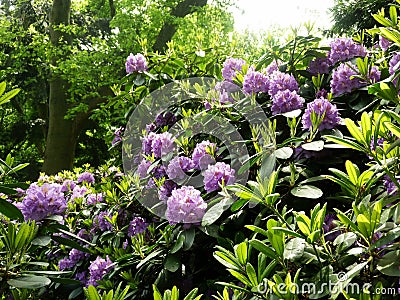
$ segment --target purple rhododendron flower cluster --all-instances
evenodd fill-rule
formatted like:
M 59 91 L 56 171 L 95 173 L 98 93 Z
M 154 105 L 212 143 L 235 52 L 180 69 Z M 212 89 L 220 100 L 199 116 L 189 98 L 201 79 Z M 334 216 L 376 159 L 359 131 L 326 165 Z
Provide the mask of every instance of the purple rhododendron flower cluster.
M 294 91 L 298 92 L 299 89 L 298 84 L 296 80 L 292 75 L 278 71 L 275 71 L 270 77 L 269 88 L 268 92 L 271 97 L 274 97 L 277 93 L 279 91 L 289 90 L 290 91 Z
M 147 175 L 148 170 L 152 163 L 148 160 L 146 159 L 142 159 L 142 160 L 138 167 L 137 172 L 138 175 L 141 179 L 145 178 L 148 174 Z
M 249 68 L 249 69 L 245 76 L 244 75 L 243 86 L 243 92 L 248 95 L 260 93 L 264 93 L 268 92 L 269 88 L 269 80 L 268 76 L 258 71 L 255 71 L 254 68 Z
M 33 220 L 40 221 L 49 216 L 58 215 L 63 215 L 67 207 L 67 201 L 65 196 L 62 190 L 62 185 L 55 183 L 45 183 L 40 186 L 36 183 L 32 183 L 26 191 L 26 195 L 23 200 L 23 201 L 16 204 L 19 209 L 20 209 L 24 216 L 25 220 Z
M 112 142 L 112 146 L 113 146 L 122 141 L 122 135 L 124 131 L 124 128 L 122 127 L 120 127 L 114 131 L 114 138 Z
M 77 180 L 78 183 L 82 183 L 85 182 L 89 184 L 95 183 L 95 179 L 93 174 L 89 172 L 84 172 L 80 175 L 79 176 Z
M 344 62 L 349 60 L 355 57 L 365 57 L 367 53 L 366 48 L 360 44 L 356 44 L 351 38 L 338 38 L 333 41 L 330 44 L 331 49 L 328 53 L 328 57 L 332 65 L 334 65 L 338 62 Z
M 167 207 L 166 216 L 168 220 L 171 224 L 180 223 L 197 223 L 202 220 L 205 213 L 207 207 L 206 203 L 201 196 L 201 192 L 192 186 L 182 186 L 181 188 L 172 190 L 172 193 L 167 202 Z
M 170 179 L 183 179 L 185 176 L 185 172 L 192 170 L 195 166 L 194 162 L 190 158 L 182 156 L 178 156 L 176 157 L 175 157 L 171 160 L 170 161 L 167 168 L 166 173 Z
M 233 184 L 235 180 L 235 170 L 228 165 L 222 162 L 218 162 L 214 165 L 209 165 L 206 171 L 205 169 L 203 176 L 204 176 L 203 183 L 204 181 L 204 187 L 207 192 L 210 192 L 218 190 L 222 184 L 227 185 Z
M 150 155 L 154 154 L 154 158 L 160 158 L 165 155 L 173 151 L 174 147 L 174 140 L 171 133 L 167 132 L 162 133 L 158 134 L 151 131 L 147 136 L 143 138 L 142 145 L 142 149 L 145 155 Z
M 126 61 L 126 73 L 129 74 L 136 72 L 140 73 L 148 70 L 147 62 L 145 57 L 140 53 L 134 55 L 131 53 L 128 57 Z
M 275 60 L 271 62 L 264 70 L 265 74 L 267 74 L 267 76 L 268 76 L 272 75 L 275 71 L 279 71 L 279 68 L 280 62 L 279 62 Z
M 87 194 L 86 200 L 86 204 L 89 205 L 97 205 L 95 204 L 99 203 L 103 202 L 103 194 L 99 193 L 95 193 L 94 195 L 93 193 L 88 195 Z
M 283 91 L 278 91 L 274 96 L 272 99 L 272 103 L 271 110 L 273 115 L 274 115 L 291 111 L 302 108 L 305 101 L 304 98 L 300 97 L 297 93 L 296 91 L 285 90 Z
M 72 249 L 71 251 L 70 249 L 69 256 L 66 258 L 64 258 L 59 261 L 58 266 L 60 270 L 70 269 L 74 267 L 77 263 L 89 257 L 91 255 L 89 254 L 76 249 Z
M 388 194 L 389 195 L 394 196 L 392 195 L 397 195 L 398 191 L 396 184 L 394 183 L 388 175 L 385 175 L 383 184 Z M 400 182 L 400 180 L 397 181 Z
M 133 217 L 133 218 L 129 224 L 128 231 L 128 236 L 131 237 L 135 236 L 138 234 L 140 234 L 146 231 L 146 230 L 149 225 L 144 218 L 136 216 L 137 217 Z
M 368 83 L 364 81 L 359 78 L 354 77 L 355 75 L 359 75 L 358 67 L 351 63 L 341 64 L 333 71 L 332 78 L 330 85 L 331 86 L 331 90 L 334 96 L 339 96 L 345 93 L 349 93 L 356 89 L 367 85 Z M 373 66 L 370 71 L 368 78 L 369 81 L 373 83 L 379 81 L 380 77 L 380 73 L 379 69 L 375 66 Z
M 323 98 L 319 98 L 314 100 L 313 102 L 307 104 L 307 107 L 302 118 L 303 129 L 311 129 L 313 125 L 312 123 L 311 116 L 314 113 L 318 117 L 323 117 L 322 121 L 318 127 L 318 130 L 321 131 L 325 129 L 331 129 L 338 125 L 341 121 L 336 105 L 334 105 L 328 100 Z
M 243 59 L 237 58 L 227 58 L 223 64 L 222 73 L 223 78 L 228 81 L 232 82 L 234 78 L 235 78 L 238 71 L 241 72 L 243 67 L 246 63 Z
M 179 185 L 172 180 L 165 180 L 161 186 L 158 191 L 158 195 L 160 200 L 166 203 L 168 199 L 171 195 L 173 190 L 177 188 L 178 186 Z
M 400 65 L 400 52 L 395 52 L 389 62 L 389 71 L 390 75 L 393 75 L 398 69 L 399 71 Z
M 157 115 L 155 121 L 155 125 L 158 127 L 169 126 L 175 124 L 175 123 L 177 120 L 176 116 L 172 112 L 166 111 L 168 112 L 164 112 Z
M 105 211 L 102 211 L 94 217 L 93 222 L 93 230 L 96 231 L 98 230 L 103 231 L 111 231 L 113 227 L 113 225 L 107 220 L 106 216 L 110 219 L 113 217 Z
M 391 41 L 390 41 L 385 38 L 381 36 L 379 36 L 379 44 L 380 48 L 384 51 L 388 51 L 387 50 L 391 45 L 392 44 Z
M 316 58 L 310 62 L 308 68 L 307 67 L 308 72 L 315 76 L 315 75 L 322 74 L 329 74 L 330 69 L 331 65 L 331 60 L 330 62 L 329 58 Z
M 215 160 L 214 155 L 217 150 L 216 144 L 207 140 L 205 141 L 201 141 L 203 142 L 197 144 L 193 152 L 192 156 L 192 160 L 195 168 L 199 170 L 203 170 L 207 168 L 208 166 L 209 165 L 215 163 Z
M 96 286 L 98 285 L 97 281 L 103 279 L 105 275 L 109 273 L 114 267 L 114 265 L 107 254 L 106 259 L 100 258 L 102 257 L 97 257 L 95 261 L 91 262 L 90 266 L 89 267 L 89 279 L 87 283 L 87 286 L 91 285 Z

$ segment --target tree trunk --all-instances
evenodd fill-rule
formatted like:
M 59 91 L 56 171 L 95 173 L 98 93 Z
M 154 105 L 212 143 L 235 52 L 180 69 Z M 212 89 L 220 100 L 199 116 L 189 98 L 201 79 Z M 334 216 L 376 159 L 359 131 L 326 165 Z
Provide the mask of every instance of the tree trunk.
M 161 51 L 165 50 L 167 42 L 171 40 L 176 31 L 176 24 L 166 21 L 160 31 L 153 46 L 153 50 L 161 52 Z M 207 0 L 183 0 L 182 2 L 178 3 L 176 7 L 171 11 L 171 16 L 182 18 L 189 14 L 193 12 L 193 7 L 203 7 L 207 4 Z
M 50 79 L 48 130 L 46 141 L 46 147 L 44 160 L 43 171 L 49 174 L 53 174 L 65 169 L 71 169 L 73 164 L 77 135 L 76 125 L 74 120 L 67 120 L 64 118 L 68 109 L 68 82 L 56 74 L 52 73 Z M 54 26 L 70 24 L 70 18 L 71 0 L 54 0 L 50 14 L 50 39 L 52 46 L 62 48 L 64 44 L 71 44 L 71 36 L 54 28 Z M 64 53 L 60 56 L 57 54 L 51 58 L 52 67 L 57 69 L 58 61 L 64 58 L 67 54 L 62 51 L 54 51 L 54 53 Z

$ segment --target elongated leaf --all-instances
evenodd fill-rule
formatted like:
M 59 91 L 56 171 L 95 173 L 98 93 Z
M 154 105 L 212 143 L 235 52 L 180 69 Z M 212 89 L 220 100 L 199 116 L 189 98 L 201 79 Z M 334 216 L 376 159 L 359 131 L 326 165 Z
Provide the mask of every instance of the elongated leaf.
M 307 198 L 312 199 L 316 199 L 320 198 L 323 194 L 323 192 L 318 188 L 314 186 L 310 185 L 300 185 L 302 186 L 295 187 L 291 190 L 291 194 L 297 197 Z
M 75 241 L 59 236 L 52 235 L 52 239 L 55 241 L 59 243 L 76 249 L 86 253 L 91 253 L 90 249 L 84 247 L 80 244 Z
M 353 185 L 357 185 L 359 175 L 359 171 L 356 167 L 351 161 L 347 160 L 345 164 L 346 170 L 350 180 Z
M 276 254 L 274 250 L 268 246 L 263 242 L 259 240 L 255 239 L 252 240 L 248 242 L 252 247 L 256 249 L 268 257 L 272 259 L 274 259 L 276 258 Z
M 40 288 L 48 285 L 52 282 L 51 281 L 50 279 L 44 276 L 24 276 L 17 278 L 8 280 L 7 283 L 12 286 L 18 288 L 22 288 L 31 289 Z
M 10 203 L 4 199 L 0 198 L 0 213 L 4 214 L 7 217 L 13 220 L 18 220 L 22 222 L 24 219 L 24 217 L 22 213 L 16 206 L 11 203 Z
M 358 151 L 364 152 L 364 148 L 358 144 L 352 141 L 334 136 L 324 136 L 327 140 L 341 145 Z

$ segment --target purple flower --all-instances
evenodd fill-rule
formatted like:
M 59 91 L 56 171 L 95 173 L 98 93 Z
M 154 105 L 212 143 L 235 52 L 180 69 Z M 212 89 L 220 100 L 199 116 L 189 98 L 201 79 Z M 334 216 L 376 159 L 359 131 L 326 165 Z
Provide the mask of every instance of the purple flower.
M 63 271 L 63 270 L 72 268 L 75 265 L 68 259 L 70 258 L 65 258 L 61 259 L 58 263 L 59 270 Z
M 321 131 L 325 129 L 332 129 L 341 121 L 336 105 L 334 105 L 326 99 L 322 98 L 313 100 L 315 101 L 307 104 L 307 108 L 302 118 L 303 129 L 311 129 L 313 125 L 311 119 L 311 115 L 314 114 L 319 118 L 324 117 L 318 127 L 318 130 Z
M 172 113 L 168 111 L 163 113 L 158 114 L 155 120 L 155 125 L 158 127 L 160 127 L 172 125 L 176 122 L 177 119 L 175 115 Z
M 330 45 L 331 48 L 328 54 L 328 58 L 330 59 L 332 65 L 334 65 L 338 62 L 344 62 L 349 60 L 355 57 L 365 57 L 367 53 L 365 47 L 361 45 L 357 44 L 350 38 L 336 38 Z
M 101 203 L 103 200 L 103 195 L 100 193 L 96 193 L 98 194 L 90 194 L 87 196 L 86 203 L 88 205 L 94 205 L 98 203 Z
M 157 178 L 155 179 L 160 179 L 166 176 L 166 169 L 164 165 L 160 165 L 156 167 L 153 170 L 153 177 Z
M 87 271 L 83 271 L 81 272 L 77 272 L 75 275 L 75 279 L 79 281 L 85 286 L 87 285 L 87 280 L 88 282 L 87 275 Z
M 154 154 L 155 158 L 160 158 L 165 155 L 173 151 L 175 146 L 174 144 L 174 140 L 171 134 L 168 132 L 157 134 L 151 131 L 148 135 L 143 138 L 142 143 L 142 149 L 145 155 L 149 155 Z
M 182 156 L 178 156 L 174 158 L 169 162 L 166 172 L 167 174 L 170 179 L 182 179 L 186 176 L 184 172 L 188 172 L 194 168 L 194 164 L 192 160 L 190 158 Z
M 254 68 L 249 68 L 249 69 L 245 76 L 244 75 L 243 85 L 243 89 L 244 93 L 249 95 L 251 94 L 264 93 L 268 92 L 269 88 L 269 80 L 268 76 L 260 72 L 254 70 Z
M 164 202 L 166 203 L 168 199 L 171 195 L 173 190 L 177 188 L 178 186 L 174 181 L 170 180 L 165 180 L 163 184 L 161 186 L 158 192 L 159 199 Z
M 334 214 L 329 214 L 329 213 L 325 215 L 325 217 L 324 222 L 322 226 L 324 234 L 325 234 L 325 240 L 328 241 L 333 241 L 337 238 L 336 237 L 340 235 L 340 230 L 334 230 L 338 227 L 337 226 L 334 222 L 334 221 L 338 220 Z
M 385 175 L 384 178 L 384 182 L 383 184 L 387 192 L 387 194 L 393 196 L 393 195 L 397 195 L 398 191 L 396 184 L 394 183 L 388 175 Z M 400 182 L 400 180 L 397 181 Z
M 131 237 L 144 232 L 147 228 L 149 224 L 147 223 L 146 222 L 144 218 L 140 217 L 134 217 L 130 223 L 129 222 L 128 232 L 128 236 Z
M 71 191 L 76 187 L 76 183 L 72 180 L 65 180 L 62 185 L 61 191 L 63 192 L 67 192 Z
M 294 91 L 298 92 L 299 88 L 298 89 L 298 84 L 294 77 L 292 75 L 284 73 L 279 71 L 275 71 L 271 76 L 270 78 L 268 94 L 272 97 L 277 94 L 278 91 L 282 91 L 287 90 Z
M 112 216 L 106 212 L 103 211 L 94 217 L 93 222 L 93 229 L 95 230 L 99 229 L 101 231 L 111 231 L 113 227 L 113 225 L 107 220 L 106 215 L 110 220 L 112 217 Z
M 147 133 L 149 133 L 156 130 L 157 128 L 157 126 L 153 123 L 148 124 L 146 125 L 146 129 Z
M 385 51 L 390 47 L 391 43 L 391 41 L 390 41 L 385 38 L 381 36 L 379 36 L 379 45 L 382 50 Z
M 345 93 L 349 93 L 353 90 L 367 85 L 367 82 L 355 77 L 353 77 L 359 73 L 357 66 L 351 63 L 341 64 L 333 71 L 332 78 L 330 85 L 331 86 L 331 90 L 334 96 L 339 96 Z M 368 77 L 368 81 L 373 82 L 379 81 L 380 77 L 380 73 L 379 69 L 375 66 L 373 66 L 370 71 L 370 73 Z
M 298 95 L 296 91 L 285 90 L 283 91 L 278 91 L 274 96 L 272 99 L 272 103 L 271 110 L 273 115 L 293 111 L 293 110 L 302 108 L 305 101 L 303 98 Z
M 310 62 L 307 71 L 313 75 L 324 74 L 329 74 L 329 68 L 331 67 L 331 63 L 329 59 L 327 58 L 317 58 L 311 61 Z
M 142 160 L 138 167 L 137 172 L 138 176 L 142 179 L 146 177 L 147 177 L 148 173 L 147 173 L 150 166 L 151 166 L 152 162 L 148 160 L 144 159 L 142 159 Z
M 87 286 L 91 285 L 95 286 L 99 285 L 97 283 L 98 280 L 102 280 L 105 275 L 110 272 L 110 270 L 114 268 L 114 266 L 107 254 L 106 259 L 100 258 L 102 257 L 97 257 L 95 261 L 91 262 L 90 266 L 89 267 L 89 275 L 90 277 L 87 283 Z
M 75 186 L 73 190 L 71 195 L 70 200 L 73 200 L 77 198 L 83 198 L 87 191 L 87 188 L 83 186 Z
M 89 172 L 85 172 L 81 174 L 80 175 L 78 178 L 77 182 L 79 183 L 86 182 L 90 184 L 95 182 L 95 179 L 93 174 Z
M 112 142 L 112 146 L 113 146 L 119 142 L 122 141 L 122 136 L 124 129 L 123 127 L 120 127 L 114 131 L 114 134 L 115 136 Z
M 398 69 L 399 71 L 400 65 L 400 52 L 395 52 L 389 62 L 389 71 L 390 75 L 393 75 Z
M 32 183 L 26 191 L 26 195 L 21 203 L 18 205 L 20 209 L 24 216 L 25 220 L 33 220 L 40 221 L 49 216 L 56 215 L 62 215 L 65 211 L 67 207 L 67 202 L 62 191 L 61 192 L 62 186 L 56 183 L 48 184 L 50 183 L 44 183 L 41 187 L 36 183 Z
M 214 165 L 209 165 L 208 169 L 204 171 L 203 178 L 204 187 L 207 192 L 211 192 L 220 189 L 220 185 L 232 185 L 235 181 L 235 170 L 228 165 L 222 162 L 218 162 Z
M 211 141 L 205 140 L 207 141 L 201 141 L 203 142 L 197 144 L 193 152 L 192 156 L 192 160 L 194 165 L 196 169 L 202 170 L 206 169 L 209 165 L 215 163 L 214 155 L 217 150 L 216 144 L 209 142 Z
M 217 83 L 214 88 L 218 93 L 218 101 L 222 105 L 235 102 L 233 101 L 235 100 L 231 97 L 231 93 L 239 91 L 240 89 L 237 85 L 232 83 L 232 82 L 227 81 L 223 81 Z M 210 103 L 207 103 L 210 107 L 208 109 L 212 108 Z M 217 101 L 216 99 L 213 99 L 214 102 Z
M 147 63 L 146 59 L 145 58 L 142 54 L 138 53 L 139 54 L 134 55 L 131 53 L 128 57 L 126 61 L 126 72 L 127 74 L 131 74 L 135 72 L 137 72 L 141 73 L 148 70 Z
M 316 100 L 318 98 L 327 98 L 328 94 L 328 92 L 324 89 L 322 89 L 318 91 L 315 96 Z
M 277 63 L 279 62 L 275 60 L 273 61 L 266 67 L 264 71 L 268 76 L 272 75 L 275 71 L 279 71 L 279 67 L 280 63 Z
M 192 186 L 184 186 L 179 189 L 173 190 L 171 195 L 168 200 L 167 203 L 166 217 L 171 224 L 182 223 L 197 223 L 201 221 L 205 213 L 207 206 L 203 199 L 199 190 L 197 190 Z
M 222 73 L 223 78 L 228 81 L 233 81 L 234 77 L 235 78 L 238 71 L 242 71 L 242 67 L 247 63 L 242 59 L 231 58 L 227 58 L 223 64 Z

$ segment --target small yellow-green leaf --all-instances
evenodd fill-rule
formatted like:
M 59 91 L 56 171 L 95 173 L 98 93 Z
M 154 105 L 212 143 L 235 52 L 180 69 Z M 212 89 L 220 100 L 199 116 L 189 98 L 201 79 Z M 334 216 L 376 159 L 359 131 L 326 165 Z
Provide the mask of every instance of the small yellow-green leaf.
M 359 175 L 359 171 L 358 169 L 351 161 L 347 160 L 345 164 L 346 170 L 350 180 L 353 183 L 351 184 L 357 185 L 357 183 Z
M 364 145 L 365 145 L 366 142 L 360 130 L 357 126 L 353 120 L 346 118 L 345 121 L 346 126 L 352 136 L 360 143 Z

